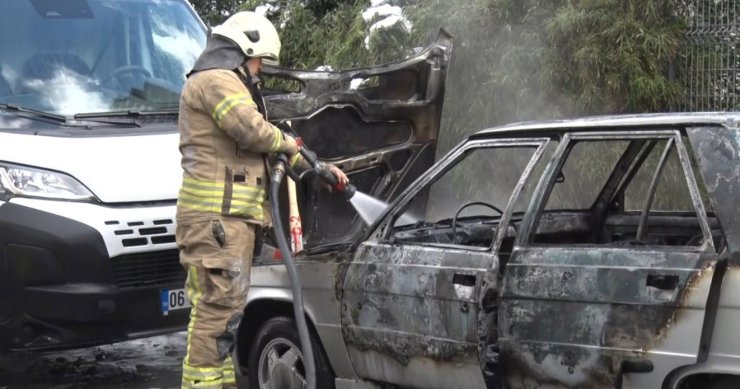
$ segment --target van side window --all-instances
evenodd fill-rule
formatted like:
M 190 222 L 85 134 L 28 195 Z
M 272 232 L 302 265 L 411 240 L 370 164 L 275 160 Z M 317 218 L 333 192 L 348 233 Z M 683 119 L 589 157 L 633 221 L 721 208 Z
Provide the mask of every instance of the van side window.
M 693 174 L 692 170 L 686 171 L 679 157 L 679 145 L 674 137 L 634 138 L 573 140 L 563 156 L 564 160 L 550 192 L 545 201 L 545 206 L 538 220 L 533 239 L 534 244 L 582 244 L 616 246 L 657 246 L 690 247 L 702 246 L 706 239 L 701 226 L 706 214 L 699 215 L 691 194 L 692 190 L 699 194 L 699 188 L 690 188 L 688 175 Z

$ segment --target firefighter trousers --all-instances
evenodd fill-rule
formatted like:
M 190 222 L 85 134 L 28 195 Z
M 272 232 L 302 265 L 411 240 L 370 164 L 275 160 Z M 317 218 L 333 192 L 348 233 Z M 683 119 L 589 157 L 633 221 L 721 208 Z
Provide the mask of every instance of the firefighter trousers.
M 176 238 L 180 252 L 180 261 L 187 272 L 185 289 L 192 307 L 187 332 L 187 351 L 183 363 L 182 388 L 215 389 L 231 387 L 236 388 L 235 368 L 231 357 L 237 329 L 242 316 L 250 283 L 249 278 L 253 254 L 256 227 L 241 220 L 223 218 L 215 220 L 177 226 Z

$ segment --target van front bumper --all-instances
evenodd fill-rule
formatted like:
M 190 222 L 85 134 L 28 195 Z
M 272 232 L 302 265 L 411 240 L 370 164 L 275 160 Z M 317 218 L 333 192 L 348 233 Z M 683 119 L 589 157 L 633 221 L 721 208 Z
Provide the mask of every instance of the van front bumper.
M 185 330 L 189 315 L 189 309 L 163 310 L 161 296 L 163 290 L 184 288 L 185 273 L 179 263 L 177 250 L 174 246 L 174 225 L 154 225 L 152 220 L 129 222 L 119 218 L 116 231 L 133 230 L 131 239 L 146 239 L 148 243 L 145 247 L 132 246 L 131 250 L 123 250 L 110 255 L 111 243 L 105 239 L 122 239 L 114 233 L 108 234 L 80 221 L 36 208 L 10 203 L 0 203 L 0 350 L 43 349 L 63 349 L 102 344 Z M 116 208 L 101 208 L 100 214 L 109 222 Z M 150 236 L 139 232 L 151 232 L 156 227 L 161 233 Z M 163 211 L 161 205 L 150 209 L 154 214 Z M 170 243 L 157 246 L 150 242 L 166 240 Z M 121 214 L 131 215 L 131 210 L 122 209 Z M 174 219 L 174 205 L 172 211 L 169 219 Z M 133 213 L 143 213 L 141 207 Z M 84 204 L 88 207 L 98 207 L 92 204 Z M 158 214 L 156 220 L 164 220 Z

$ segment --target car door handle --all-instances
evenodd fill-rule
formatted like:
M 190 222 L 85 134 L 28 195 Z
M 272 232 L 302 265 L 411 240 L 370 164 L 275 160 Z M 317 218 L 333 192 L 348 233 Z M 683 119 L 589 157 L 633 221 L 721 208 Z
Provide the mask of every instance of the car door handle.
M 475 286 L 477 278 L 475 275 L 457 273 L 453 275 L 453 284 L 456 285 L 471 287 Z
M 663 290 L 671 290 L 675 289 L 678 285 L 679 281 L 679 277 L 677 275 L 669 274 L 649 274 L 647 277 L 646 284 L 648 287 L 652 287 Z
M 622 361 L 621 366 L 615 379 L 614 385 L 615 389 L 623 389 L 623 378 L 624 374 L 649 373 L 654 370 L 653 362 L 648 359 L 642 358 L 626 358 Z

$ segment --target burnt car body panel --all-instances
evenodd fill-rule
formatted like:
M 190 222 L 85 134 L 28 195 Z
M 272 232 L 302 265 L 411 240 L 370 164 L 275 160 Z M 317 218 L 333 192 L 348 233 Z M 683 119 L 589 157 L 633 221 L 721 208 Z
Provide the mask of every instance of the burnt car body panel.
M 539 187 L 527 221 L 522 226 L 518 246 L 526 246 L 514 252 L 504 273 L 499 327 L 501 331 L 501 346 L 511 387 L 525 387 L 529 381 L 556 386 L 570 387 L 586 384 L 614 387 L 624 374 L 639 373 L 631 370 L 633 363 L 644 367 L 642 373 L 640 386 L 651 387 L 659 386 L 668 371 L 695 362 L 700 337 L 683 332 L 681 342 L 664 342 L 678 314 L 701 324 L 708 289 L 696 290 L 690 298 L 687 292 L 717 260 L 704 208 L 697 190 L 690 191 L 699 216 L 706 243 L 695 248 L 635 246 L 627 248 L 604 247 L 594 244 L 543 244 L 541 248 L 532 242 L 533 230 L 546 197 L 555 181 L 553 175 L 560 170 L 572 139 L 628 139 L 634 143 L 647 136 L 652 140 L 668 137 L 668 145 L 677 147 L 680 155 L 685 155 L 679 132 L 648 131 L 636 132 L 590 133 L 586 136 L 566 135 Z M 687 158 L 680 158 L 685 172 L 691 170 Z M 674 354 L 670 361 L 661 360 L 662 351 Z M 693 178 L 686 174 L 691 189 L 696 187 Z M 644 376 L 655 376 L 655 381 L 645 380 Z M 614 196 L 602 191 L 602 196 Z
M 409 202 L 418 198 L 421 189 L 432 184 L 460 161 L 478 150 L 498 150 L 516 147 L 528 147 L 533 151 L 522 174 L 525 180 L 542 154 L 547 139 L 532 139 L 522 140 L 499 139 L 468 142 L 455 150 L 426 174 L 392 206 L 389 215 L 378 229 L 386 232 L 377 238 L 361 244 L 348 268 L 343 286 L 342 325 L 351 359 L 359 375 L 365 378 L 412 387 L 435 388 L 478 388 L 485 385 L 479 362 L 479 339 L 486 334 L 479 331 L 481 324 L 492 321 L 488 314 L 480 314 L 483 287 L 497 289 L 497 279 L 487 279 L 486 272 L 499 267 L 499 258 L 490 247 L 496 243 L 500 244 L 508 229 L 498 228 L 499 222 L 508 223 L 512 214 L 506 212 L 481 228 L 460 228 L 460 235 L 475 236 L 474 230 L 501 231 L 500 237 L 484 236 L 488 246 L 474 249 L 458 244 L 455 239 L 458 234 L 448 226 L 440 227 L 405 228 L 393 233 L 391 226 L 408 211 Z M 517 184 L 515 195 L 523 188 Z
M 719 113 L 608 116 L 565 121 L 513 124 L 471 135 L 398 196 L 350 249 L 300 256 L 300 272 L 310 284 L 305 288 L 308 317 L 313 321 L 339 381 L 371 382 L 421 388 L 466 387 L 617 387 L 675 387 L 688 376 L 701 373 L 740 374 L 740 345 L 733 333 L 740 316 L 736 295 L 739 288 L 735 189 L 740 165 L 736 116 Z M 501 215 L 457 222 L 443 221 L 434 224 L 396 225 L 416 198 L 427 196 L 425 189 L 462 161 L 471 149 L 525 146 L 533 150 L 503 206 Z M 582 209 L 552 209 L 545 207 L 556 185 L 579 177 L 563 173 L 562 169 L 578 142 L 623 141 L 625 145 L 595 191 L 595 199 Z M 689 208 L 678 211 L 652 209 L 660 184 L 670 169 L 674 182 L 683 185 Z M 260 296 L 281 294 L 284 301 L 291 301 L 283 268 L 263 265 L 258 272 Z M 625 192 L 641 173 L 648 177 L 635 211 L 625 208 Z M 456 238 L 483 238 L 481 247 L 463 247 Z M 523 200 L 525 209 L 514 206 Z
M 357 190 L 380 199 L 391 200 L 404 190 L 434 163 L 447 71 L 452 48 L 451 35 L 441 30 L 435 42 L 415 56 L 400 62 L 375 67 L 334 72 L 316 71 L 297 71 L 265 66 L 263 73 L 265 98 L 271 121 L 290 120 L 295 131 L 321 160 L 330 161 L 345 171 Z M 303 286 L 306 313 L 318 335 L 325 342 L 324 349 L 335 374 L 339 377 L 350 379 L 357 378 L 344 345 L 341 323 L 341 285 L 352 255 L 345 248 L 367 232 L 367 227 L 341 193 L 329 193 L 320 189 L 314 177 L 308 176 L 297 187 L 304 240 L 304 254 L 295 257 Z M 282 312 L 283 303 L 291 304 L 292 294 L 284 265 L 268 256 L 256 257 L 252 270 L 250 292 L 235 354 L 238 365 L 244 370 L 250 343 L 265 311 Z M 281 213 L 288 216 L 287 196 L 282 196 Z

